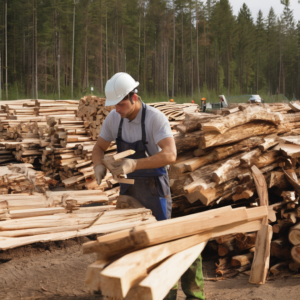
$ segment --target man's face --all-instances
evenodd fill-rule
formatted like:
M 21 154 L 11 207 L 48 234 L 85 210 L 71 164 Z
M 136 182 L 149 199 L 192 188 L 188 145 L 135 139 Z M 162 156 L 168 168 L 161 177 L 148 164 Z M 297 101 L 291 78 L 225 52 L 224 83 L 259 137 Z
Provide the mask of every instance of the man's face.
M 136 102 L 131 103 L 129 97 L 128 99 L 128 96 L 116 105 L 115 106 L 116 112 L 119 113 L 122 118 L 126 118 L 134 111 L 135 103 Z

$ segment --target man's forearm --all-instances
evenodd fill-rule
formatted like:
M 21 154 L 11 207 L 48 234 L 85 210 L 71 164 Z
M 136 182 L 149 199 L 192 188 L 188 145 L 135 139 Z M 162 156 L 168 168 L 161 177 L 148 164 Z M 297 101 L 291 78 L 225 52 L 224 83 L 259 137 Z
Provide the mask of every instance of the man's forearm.
M 100 163 L 102 163 L 102 159 L 104 158 L 104 152 L 96 143 L 93 149 L 92 156 L 93 165 L 95 166 Z
M 176 155 L 175 155 L 172 153 L 162 151 L 152 156 L 150 156 L 146 158 L 137 159 L 137 161 L 136 170 L 143 169 L 153 169 L 163 167 L 169 164 L 174 163 L 176 159 Z

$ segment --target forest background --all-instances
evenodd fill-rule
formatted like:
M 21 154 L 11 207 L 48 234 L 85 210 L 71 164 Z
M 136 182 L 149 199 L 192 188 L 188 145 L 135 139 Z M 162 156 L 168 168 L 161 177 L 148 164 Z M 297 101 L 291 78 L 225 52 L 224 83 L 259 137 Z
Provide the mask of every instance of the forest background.
M 300 99 L 300 22 L 296 23 L 288 1 L 284 1 L 282 14 L 278 17 L 271 7 L 268 16 L 263 15 L 261 11 L 254 18 L 246 4 L 242 4 L 238 15 L 234 15 L 229 0 L 208 0 L 203 2 L 195 0 L 10 0 L 0 0 L 0 87 L 0 99 L 38 98 L 43 99 L 80 99 L 81 95 L 93 93 L 104 97 L 105 82 L 116 72 L 127 72 L 140 82 L 139 93 L 145 101 L 167 101 L 171 98 L 178 102 L 190 101 L 194 99 L 198 103 L 203 96 L 212 102 L 217 102 L 219 93 L 231 97 L 244 94 L 260 94 L 266 101 L 278 101 L 281 93 L 290 99 Z

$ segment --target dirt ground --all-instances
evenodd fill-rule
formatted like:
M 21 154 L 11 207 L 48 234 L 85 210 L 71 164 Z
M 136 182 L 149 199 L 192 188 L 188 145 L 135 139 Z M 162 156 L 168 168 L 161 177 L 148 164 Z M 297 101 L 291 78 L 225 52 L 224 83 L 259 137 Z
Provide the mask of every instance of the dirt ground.
M 105 300 L 101 296 L 93 295 L 89 293 L 84 283 L 85 272 L 88 265 L 96 260 L 96 254 L 86 255 L 82 255 L 81 248 L 81 244 L 91 239 L 84 237 L 61 242 L 39 243 L 32 245 L 22 247 L 8 251 L 0 251 L 0 300 L 22 299 L 26 299 L 84 300 L 94 299 Z M 289 276 L 279 277 L 275 279 L 270 279 L 264 286 L 255 286 L 248 283 L 249 276 L 243 274 L 234 278 L 216 282 L 210 281 L 205 281 L 206 300 L 296 300 L 300 299 L 300 278 Z M 210 278 L 214 277 L 214 265 L 213 261 L 205 261 L 203 266 L 205 277 Z M 185 300 L 185 295 L 179 290 L 177 300 Z

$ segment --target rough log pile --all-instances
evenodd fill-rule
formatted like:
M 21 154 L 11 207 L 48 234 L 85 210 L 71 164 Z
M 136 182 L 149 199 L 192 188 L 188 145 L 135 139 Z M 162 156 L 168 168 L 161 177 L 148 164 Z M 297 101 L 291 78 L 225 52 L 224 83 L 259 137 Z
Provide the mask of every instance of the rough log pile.
M 177 128 L 182 134 L 174 138 L 181 143 L 177 148 L 179 155 L 176 163 L 170 167 L 169 173 L 172 192 L 175 196 L 173 206 L 175 215 L 181 215 L 229 204 L 233 207 L 245 206 L 254 207 L 258 205 L 257 196 L 257 190 L 251 170 L 251 166 L 257 166 L 264 175 L 270 196 L 269 215 L 269 221 L 273 229 L 273 240 L 271 244 L 271 273 L 276 274 L 288 266 L 290 270 L 295 271 L 300 268 L 299 249 L 300 240 L 295 239 L 299 225 L 300 210 L 298 201 L 300 194 L 298 157 L 300 156 L 299 121 L 300 117 L 299 110 L 293 109 L 296 103 L 289 104 L 257 105 L 239 105 L 237 110 L 232 113 L 226 112 L 225 116 L 214 116 L 210 119 L 203 121 L 203 117 L 197 114 L 187 114 L 185 120 Z M 255 249 L 256 234 L 244 232 L 236 235 L 226 236 L 208 244 L 208 248 L 212 249 L 221 257 L 215 273 L 224 277 L 236 275 L 240 272 L 244 272 L 250 269 Z M 185 142 L 192 134 L 195 139 L 190 148 Z

